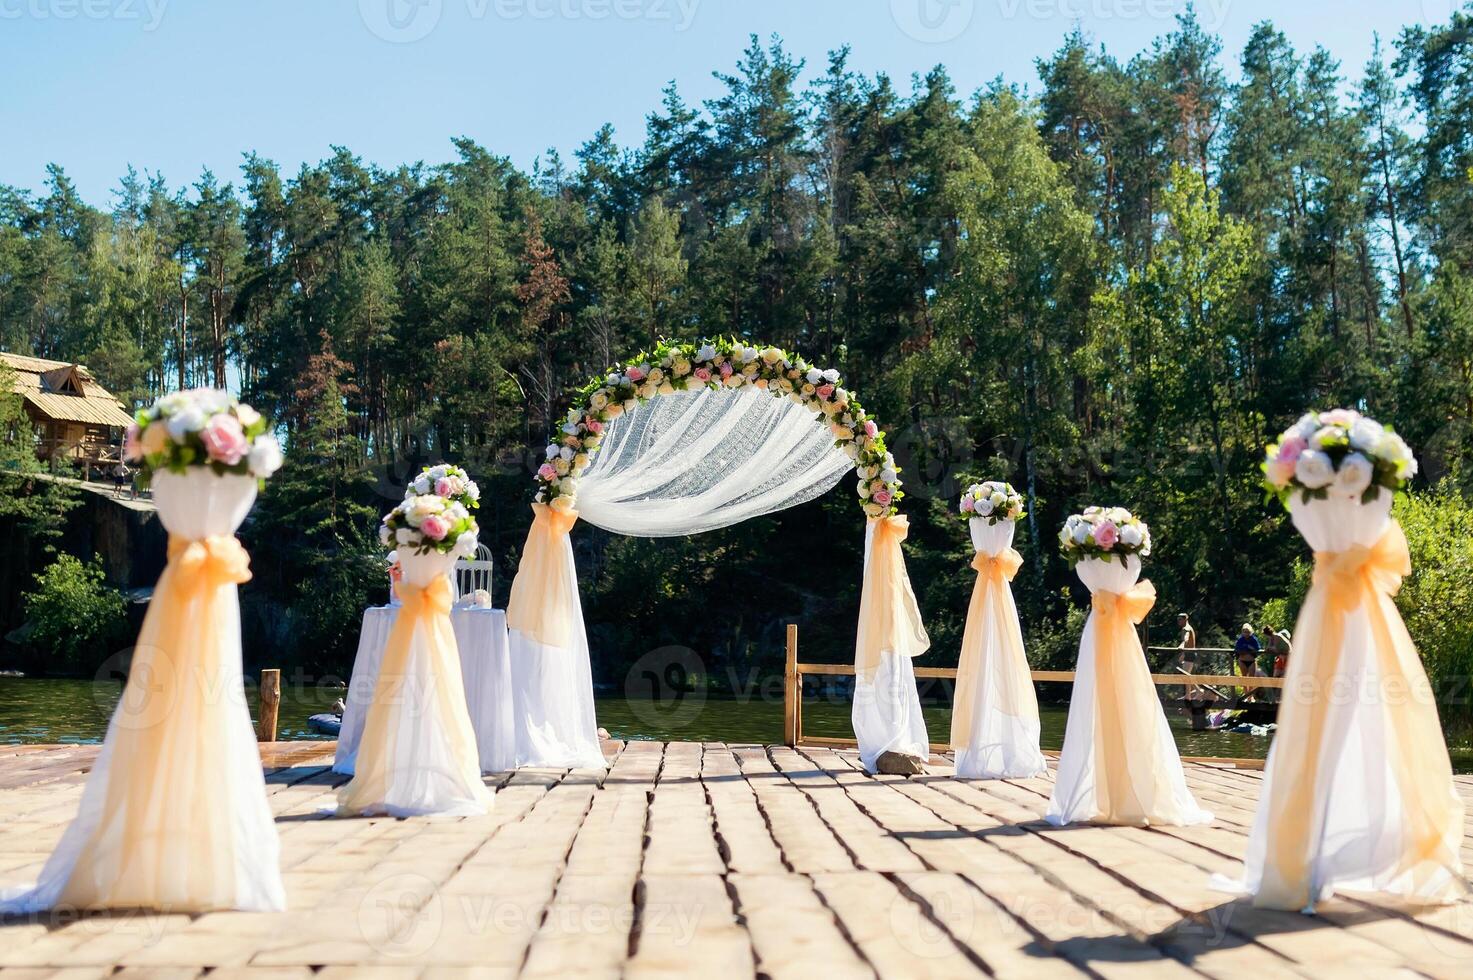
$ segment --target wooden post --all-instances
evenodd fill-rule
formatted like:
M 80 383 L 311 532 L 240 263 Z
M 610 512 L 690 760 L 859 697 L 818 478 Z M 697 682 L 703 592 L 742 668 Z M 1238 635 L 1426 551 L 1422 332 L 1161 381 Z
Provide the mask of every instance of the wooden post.
M 801 733 L 801 701 L 802 691 L 800 679 L 797 670 L 797 623 L 788 623 L 786 631 L 786 660 L 784 678 L 784 743 L 789 746 L 796 746 Z
M 262 671 L 260 685 L 260 708 L 257 729 L 258 742 L 275 742 L 277 738 L 278 717 L 281 694 L 279 669 L 266 669 Z

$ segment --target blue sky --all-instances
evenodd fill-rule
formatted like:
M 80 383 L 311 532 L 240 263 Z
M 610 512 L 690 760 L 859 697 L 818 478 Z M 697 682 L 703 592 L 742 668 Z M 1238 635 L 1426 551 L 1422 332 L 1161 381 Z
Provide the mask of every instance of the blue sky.
M 451 136 L 467 135 L 526 168 L 550 145 L 566 156 L 606 121 L 626 146 L 642 140 L 644 118 L 673 78 L 691 103 L 719 92 L 711 71 L 732 69 L 750 34 L 778 34 L 812 72 L 823 69 L 827 51 L 848 43 L 855 70 L 888 73 L 908 89 L 908 77 L 943 62 L 964 94 L 999 76 L 1036 87 L 1035 59 L 1053 51 L 1076 22 L 1122 59 L 1171 29 L 1181 0 L 0 0 L 0 183 L 39 189 L 47 161 L 63 164 L 89 202 L 106 205 L 126 165 L 163 173 L 173 185 L 194 180 L 205 165 L 234 181 L 242 151 L 253 149 L 280 162 L 287 173 L 343 144 L 371 163 L 441 162 L 452 157 Z M 1388 44 L 1406 23 L 1444 22 L 1455 0 L 1197 0 L 1199 19 L 1223 38 L 1230 69 L 1254 23 L 1269 18 L 1302 50 L 1323 43 L 1356 78 L 1378 30 Z

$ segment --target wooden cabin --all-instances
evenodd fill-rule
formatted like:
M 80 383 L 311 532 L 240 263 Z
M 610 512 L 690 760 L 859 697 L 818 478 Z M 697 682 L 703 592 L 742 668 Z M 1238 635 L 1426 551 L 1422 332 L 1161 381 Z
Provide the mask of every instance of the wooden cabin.
M 119 460 L 124 431 L 133 419 L 119 400 L 99 384 L 84 365 L 0 352 L 0 359 L 13 371 L 13 387 L 23 398 L 25 411 L 35 427 L 37 455 L 44 461 L 71 461 L 83 468 L 84 473 L 101 466 L 115 466 Z

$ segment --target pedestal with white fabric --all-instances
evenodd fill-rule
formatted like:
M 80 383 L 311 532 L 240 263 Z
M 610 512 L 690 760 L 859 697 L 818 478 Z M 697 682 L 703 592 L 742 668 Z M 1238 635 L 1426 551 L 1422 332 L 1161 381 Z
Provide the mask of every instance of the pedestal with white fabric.
M 515 733 L 513 725 L 512 683 L 504 612 L 496 609 L 455 607 L 449 615 L 455 635 L 467 705 L 476 740 L 482 773 L 502 772 L 515 766 Z M 368 707 L 372 702 L 386 645 L 400 606 L 396 604 L 368 608 L 365 612 L 336 749 L 333 771 L 352 776 Z
M 970 518 L 969 528 L 976 555 L 973 566 L 978 572 L 963 637 L 953 712 L 952 738 L 956 775 L 966 778 L 1024 778 L 1045 774 L 1046 766 L 1040 747 L 1041 722 L 1010 582 L 1022 560 L 1012 546 L 1016 524 L 1010 520 L 998 520 L 990 525 L 985 518 Z
M 1154 602 L 1155 593 L 1149 582 L 1138 582 L 1142 564 L 1135 554 L 1120 560 L 1084 559 L 1075 568 L 1092 595 L 1092 609 L 1082 635 L 1064 742 L 1045 819 L 1056 826 L 1082 821 L 1134 825 L 1192 825 L 1211 821 L 1211 814 L 1201 809 L 1188 789 L 1174 738 L 1154 687 L 1135 627 Z
M 1367 503 L 1335 493 L 1326 500 L 1290 499 L 1292 522 L 1316 553 L 1315 577 L 1298 621 L 1278 719 L 1278 731 L 1266 765 L 1263 792 L 1249 840 L 1242 889 L 1254 894 L 1254 904 L 1270 908 L 1312 911 L 1314 904 L 1341 890 L 1384 892 L 1417 903 L 1450 903 L 1468 893 L 1459 852 L 1463 837 L 1464 806 L 1456 790 L 1432 692 L 1424 669 L 1392 599 L 1410 565 L 1404 535 L 1390 515 L 1392 494 L 1384 489 Z
M 867 522 L 864 576 L 856 641 L 856 683 L 851 718 L 862 763 L 869 772 L 876 771 L 879 757 L 889 752 L 924 761 L 929 758 L 929 739 L 915 681 L 912 658 L 925 652 L 930 645 L 905 568 L 901 544 L 909 528 L 904 516 L 874 518 Z
M 354 777 L 338 793 L 338 813 L 347 815 L 381 813 L 399 817 L 429 814 L 473 815 L 486 812 L 493 795 L 481 780 L 478 750 L 467 707 L 457 645 L 450 622 L 451 589 L 447 574 L 455 560 L 453 554 L 431 553 L 400 555 L 404 577 L 397 587 L 401 603 L 386 648 L 354 762 Z
M 248 560 L 234 535 L 256 498 L 256 480 L 248 476 L 217 476 L 201 466 L 181 474 L 158 472 L 152 482 L 160 520 L 170 535 L 168 563 L 156 586 L 135 649 L 127 683 L 82 796 L 78 812 L 32 890 L 0 898 L 0 912 L 29 912 L 60 906 L 76 908 L 147 908 L 176 913 L 231 909 L 269 911 L 285 909 L 276 826 L 266 800 L 262 767 L 243 689 L 237 583 L 249 579 Z
M 606 766 L 597 733 L 589 652 L 577 591 L 576 572 L 569 534 L 578 513 L 560 511 L 544 504 L 534 504 L 534 517 L 508 603 L 507 619 L 512 672 L 512 697 L 517 766 L 545 768 L 598 768 Z

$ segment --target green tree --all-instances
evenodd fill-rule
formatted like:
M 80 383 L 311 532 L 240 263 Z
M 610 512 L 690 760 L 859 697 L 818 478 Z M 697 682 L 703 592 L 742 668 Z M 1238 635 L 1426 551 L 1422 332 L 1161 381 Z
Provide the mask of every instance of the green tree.
M 121 593 L 107 585 L 101 558 L 84 562 L 69 554 L 61 552 L 45 570 L 35 576 L 35 589 L 24 594 L 23 600 L 27 623 L 24 633 L 24 644 L 30 653 L 28 664 L 33 668 L 49 674 L 89 674 L 125 640 L 128 625 L 125 602 Z

